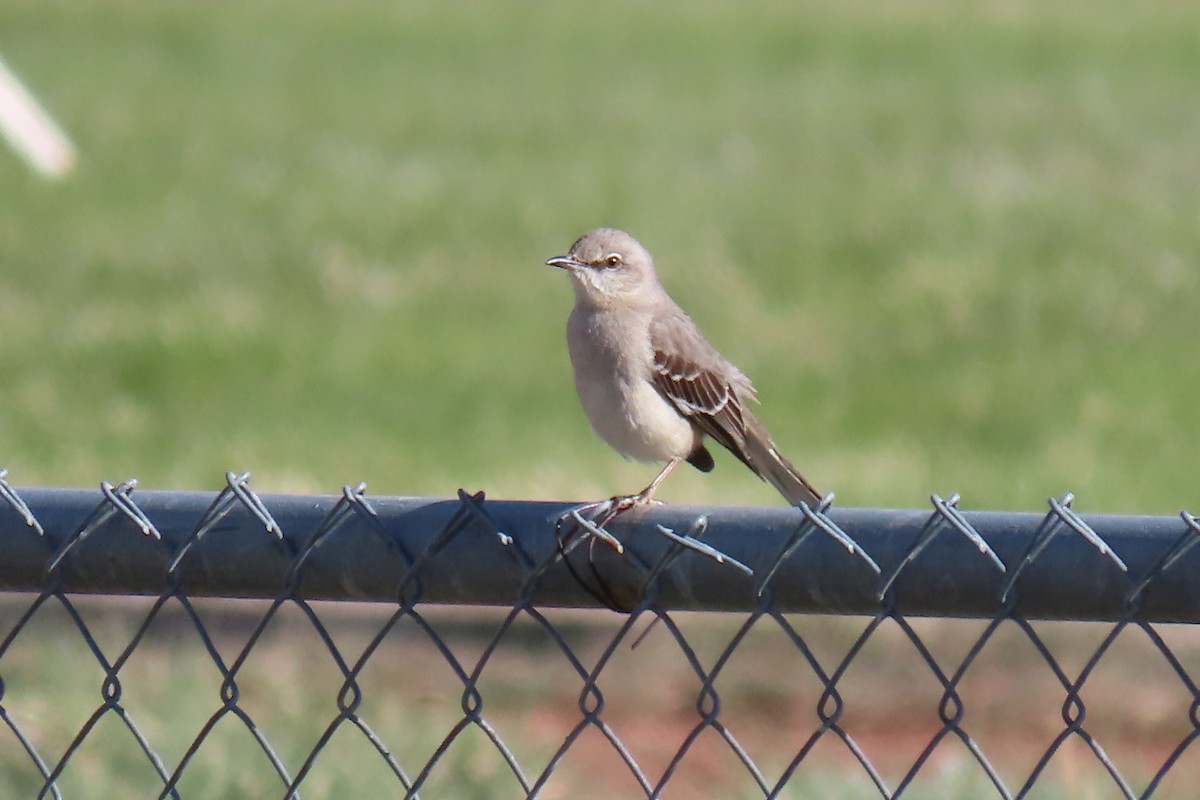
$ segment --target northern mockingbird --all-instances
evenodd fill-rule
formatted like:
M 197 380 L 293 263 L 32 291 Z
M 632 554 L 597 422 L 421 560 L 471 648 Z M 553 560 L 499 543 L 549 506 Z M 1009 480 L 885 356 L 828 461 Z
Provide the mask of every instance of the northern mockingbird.
M 658 279 L 651 256 L 629 233 L 602 227 L 585 234 L 573 244 L 567 254 L 549 259 L 546 264 L 569 271 L 576 301 L 567 323 L 567 340 L 577 393 L 592 427 L 602 439 L 628 459 L 668 462 L 659 474 L 639 494 L 613 499 L 620 510 L 649 501 L 659 484 L 684 460 L 706 473 L 715 465 L 704 443 L 705 435 L 720 443 L 794 505 L 803 501 L 815 507 L 821 501 L 817 492 L 778 451 L 764 426 L 748 408 L 756 393 L 749 379 L 707 342 L 691 318 L 670 297 Z

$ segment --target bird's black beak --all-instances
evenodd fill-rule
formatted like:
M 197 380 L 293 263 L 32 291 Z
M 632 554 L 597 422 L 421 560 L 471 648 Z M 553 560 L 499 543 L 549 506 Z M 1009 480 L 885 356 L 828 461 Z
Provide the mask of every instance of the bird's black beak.
M 551 258 L 545 262 L 547 265 L 569 270 L 584 268 L 586 265 L 581 262 L 577 261 L 569 256 L 564 255 Z

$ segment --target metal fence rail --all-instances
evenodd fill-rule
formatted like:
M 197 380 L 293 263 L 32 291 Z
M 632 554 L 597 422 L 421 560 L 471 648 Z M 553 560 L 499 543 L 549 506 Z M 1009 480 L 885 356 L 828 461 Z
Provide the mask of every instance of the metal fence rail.
M 819 797 L 930 796 L 920 785 L 946 742 L 956 742 L 977 782 L 961 796 L 1033 797 L 1047 780 L 1048 766 L 1063 750 L 1081 748 L 1098 775 L 1098 797 L 1189 796 L 1162 788 L 1174 774 L 1195 775 L 1191 745 L 1200 733 L 1200 699 L 1190 646 L 1170 645 L 1162 630 L 1200 621 L 1200 525 L 1194 517 L 1079 516 L 1069 496 L 1051 500 L 1046 514 L 959 511 L 957 497 L 933 499 L 932 511 L 811 508 L 701 508 L 667 505 L 622 514 L 598 528 L 593 521 L 601 511 L 554 503 L 490 500 L 460 491 L 458 499 L 367 497 L 362 486 L 327 497 L 257 496 L 243 475 L 230 474 L 221 493 L 134 491 L 134 482 L 92 490 L 12 488 L 0 478 L 0 590 L 19 598 L 10 620 L 0 615 L 0 770 L 39 797 L 64 797 L 62 783 L 104 726 L 117 719 L 159 797 L 208 796 L 193 777 L 207 769 L 198 756 L 228 719 L 244 727 L 270 765 L 273 797 L 326 796 L 312 776 L 343 730 L 355 730 L 387 772 L 380 796 L 434 796 L 432 778 L 461 738 L 479 733 L 505 769 L 471 794 L 490 797 L 564 796 L 553 782 L 565 759 L 589 747 L 613 756 L 632 796 L 668 797 L 694 763 L 688 754 L 710 738 L 743 777 L 739 796 L 814 796 L 798 779 L 834 743 L 866 792 L 854 795 L 825 787 Z M 974 733 L 980 726 L 964 691 L 985 651 L 1013 629 L 1054 685 L 1060 720 L 1020 774 L 1005 773 Z M 399 625 L 419 628 L 431 659 L 455 675 L 461 703 L 424 757 L 413 761 L 398 753 L 365 710 L 363 676 Z M 264 733 L 242 692 L 249 666 L 276 616 L 297 608 L 321 646 L 304 657 L 337 665 L 333 717 L 286 746 Z M 1086 719 L 1092 676 L 1127 630 L 1137 631 L 1150 662 L 1173 684 L 1170 743 L 1133 774 L 1106 750 Z M 892 777 L 863 743 L 872 733 L 848 724 L 848 675 L 887 626 L 936 687 L 932 723 L 921 728 L 922 744 Z M 219 676 L 218 697 L 174 751 L 155 740 L 158 726 L 128 711 L 130 666 L 160 620 L 173 612 L 196 636 Z M 651 620 L 685 663 L 695 707 L 665 762 L 649 767 L 611 721 L 604 693 L 644 678 L 614 666 L 635 639 L 638 620 Z M 566 730 L 549 750 L 532 757 L 493 723 L 494 698 L 483 690 L 500 650 L 524 625 L 546 639 L 577 693 Z M 17 651 L 30 646 L 48 606 L 65 611 L 67 632 L 99 667 L 100 704 L 71 731 L 53 730 L 23 710 Z M 765 626 L 794 654 L 789 670 L 771 677 L 775 691 L 815 681 L 808 709 L 783 727 L 798 733 L 783 753 L 753 753 L 722 680 Z M 91 594 L 140 595 L 149 599 L 130 635 L 104 644 L 78 607 Z M 481 652 L 459 656 L 455 641 L 428 621 L 429 611 L 447 603 L 495 607 Z M 232 652 L 221 647 L 196 601 L 206 597 L 259 598 L 249 629 Z M 340 645 L 318 602 L 368 600 L 389 611 L 361 646 Z M 1103 621 L 1105 631 L 1069 669 L 1035 620 Z M 865 622 L 835 655 L 820 654 L 795 615 L 859 615 Z M 952 659 L 935 653 L 920 616 L 983 620 Z M 704 662 L 681 619 L 690 610 L 736 622 Z M 614 627 L 584 648 L 553 615 L 557 608 L 595 609 Z M 549 673 L 531 674 L 524 692 L 534 695 Z M 645 705 L 645 716 L 668 713 Z

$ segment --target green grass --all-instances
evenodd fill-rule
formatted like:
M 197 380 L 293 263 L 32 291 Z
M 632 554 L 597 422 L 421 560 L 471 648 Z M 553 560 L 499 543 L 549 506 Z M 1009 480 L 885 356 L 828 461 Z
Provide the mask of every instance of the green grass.
M 965 4 L 926 2 L 882 9 L 868 3 L 636 4 L 442 3 L 49 3 L 16 1 L 5 10 L 3 52 L 72 133 L 82 153 L 78 174 L 59 186 L 29 176 L 13 156 L 0 155 L 1 460 L 19 483 L 86 485 L 134 474 L 149 486 L 215 486 L 226 468 L 252 469 L 262 490 L 325 490 L 365 478 L 376 492 L 448 495 L 461 485 L 504 496 L 593 497 L 637 486 L 653 469 L 624 463 L 591 435 L 572 395 L 561 331 L 570 299 L 563 277 L 540 264 L 594 224 L 626 226 L 656 253 L 664 280 L 722 350 L 757 381 L 767 423 L 814 480 L 850 505 L 922 505 L 929 491 L 962 491 L 969 507 L 1037 507 L 1047 495 L 1074 489 L 1084 510 L 1169 512 L 1193 503 L 1199 372 L 1195 357 L 1200 158 L 1195 147 L 1199 10 L 1173 3 Z M 717 474 L 673 480 L 665 496 L 699 502 L 775 502 L 771 492 L 725 458 Z

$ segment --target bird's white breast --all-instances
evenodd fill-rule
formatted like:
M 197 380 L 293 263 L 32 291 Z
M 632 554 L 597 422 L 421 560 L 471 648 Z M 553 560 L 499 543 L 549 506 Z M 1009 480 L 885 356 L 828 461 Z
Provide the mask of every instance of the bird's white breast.
M 577 308 L 568 320 L 568 342 L 577 392 L 588 419 L 599 436 L 624 456 L 638 460 L 659 461 L 690 456 L 700 438 L 694 429 L 652 385 L 653 359 L 649 341 L 649 317 L 627 313 L 617 316 L 606 310 Z

